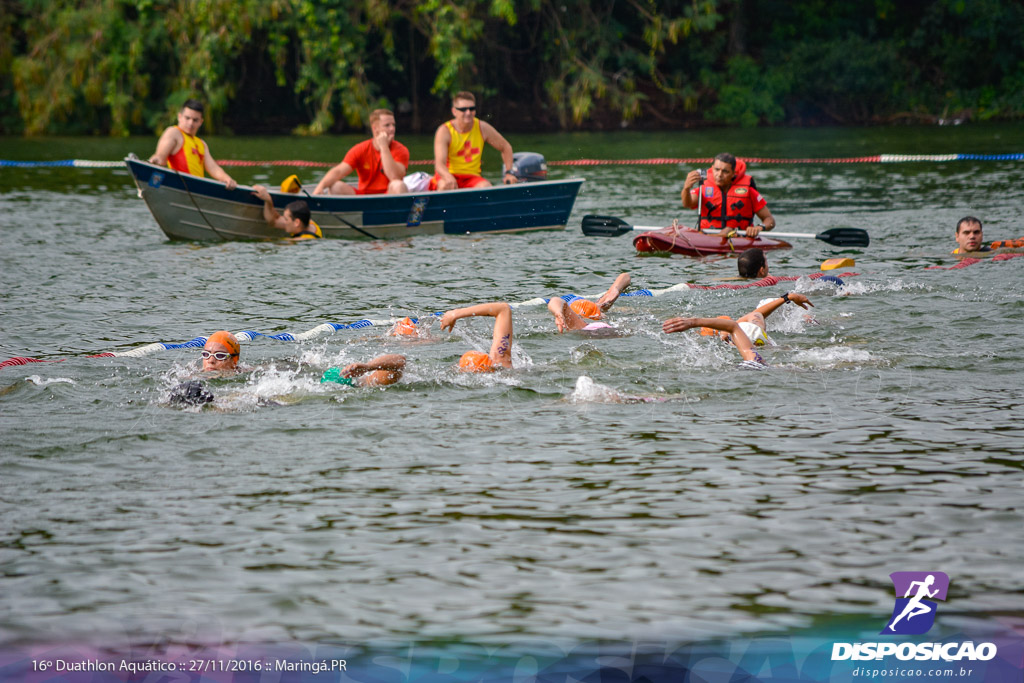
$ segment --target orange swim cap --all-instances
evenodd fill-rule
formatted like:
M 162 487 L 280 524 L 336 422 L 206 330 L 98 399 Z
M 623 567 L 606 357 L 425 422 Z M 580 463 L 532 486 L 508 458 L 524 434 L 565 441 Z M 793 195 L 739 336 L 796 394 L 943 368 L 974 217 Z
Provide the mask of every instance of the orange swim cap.
M 602 315 L 599 307 L 594 303 L 590 301 L 582 299 L 576 299 L 570 303 L 570 308 L 579 315 L 585 318 L 596 320 L 601 319 Z
M 488 354 L 480 351 L 468 351 L 460 357 L 459 366 L 460 370 L 464 372 L 489 372 L 494 370 L 493 363 Z
M 211 334 L 207 340 L 205 346 L 208 346 L 213 343 L 219 343 L 230 350 L 235 355 L 239 355 L 240 351 L 240 344 L 234 335 L 227 331 L 222 330 Z
M 391 336 L 418 336 L 418 329 L 416 325 L 411 319 L 410 317 L 406 317 L 394 324 L 388 334 Z
M 703 336 L 710 336 L 719 335 L 720 331 L 712 328 L 706 327 L 700 327 L 700 334 Z M 721 315 L 723 316 L 717 316 L 718 319 L 722 319 L 731 320 L 730 316 Z

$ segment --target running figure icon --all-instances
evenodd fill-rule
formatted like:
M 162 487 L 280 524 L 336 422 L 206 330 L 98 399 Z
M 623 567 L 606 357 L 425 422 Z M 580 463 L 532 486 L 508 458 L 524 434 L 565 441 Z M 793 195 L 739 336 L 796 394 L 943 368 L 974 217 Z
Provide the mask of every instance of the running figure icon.
M 903 598 L 910 598 L 903 610 L 888 625 L 888 630 L 896 632 L 895 625 L 906 616 L 907 622 L 914 617 L 932 612 L 934 608 L 922 602 L 926 598 L 934 598 L 939 591 L 939 587 L 929 592 L 930 587 L 936 582 L 934 574 L 929 574 L 924 580 L 911 582 Z M 915 589 L 915 585 L 917 589 L 916 593 L 911 599 L 910 595 Z

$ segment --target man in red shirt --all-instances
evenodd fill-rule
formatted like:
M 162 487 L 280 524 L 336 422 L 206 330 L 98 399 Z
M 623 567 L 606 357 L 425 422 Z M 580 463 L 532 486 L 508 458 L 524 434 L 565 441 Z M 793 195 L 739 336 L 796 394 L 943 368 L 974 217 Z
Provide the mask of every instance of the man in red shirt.
M 397 194 L 409 192 L 403 181 L 409 162 L 409 150 L 394 139 L 396 130 L 394 113 L 385 109 L 376 109 L 369 116 L 372 138 L 352 147 L 345 156 L 342 162 L 329 170 L 313 191 L 313 194 L 350 195 L 359 194 Z M 354 188 L 343 181 L 354 169 L 358 175 L 358 186 Z

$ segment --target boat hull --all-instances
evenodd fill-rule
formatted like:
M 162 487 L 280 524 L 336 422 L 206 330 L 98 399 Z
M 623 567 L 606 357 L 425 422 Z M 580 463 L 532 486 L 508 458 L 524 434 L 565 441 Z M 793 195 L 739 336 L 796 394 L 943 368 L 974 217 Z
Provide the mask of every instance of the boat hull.
M 704 233 L 684 226 L 676 226 L 654 231 L 643 232 L 633 239 L 633 243 L 638 252 L 643 253 L 661 254 L 670 253 L 694 256 L 702 256 L 720 254 L 738 254 L 747 249 L 756 247 L 767 250 L 773 249 L 790 248 L 790 244 L 784 241 L 761 237 L 753 238 Z
M 319 224 L 325 237 L 359 239 L 398 239 L 416 235 L 512 232 L 565 228 L 583 178 L 496 186 L 488 188 L 395 195 L 317 196 L 269 191 L 275 207 L 282 213 L 288 203 L 300 199 L 309 203 L 313 220 Z M 126 163 L 142 197 L 160 228 L 171 239 L 213 241 L 281 239 L 285 234 L 265 223 L 262 211 L 263 203 L 253 195 L 250 187 L 241 186 L 229 191 L 223 183 L 178 172 L 129 157 Z

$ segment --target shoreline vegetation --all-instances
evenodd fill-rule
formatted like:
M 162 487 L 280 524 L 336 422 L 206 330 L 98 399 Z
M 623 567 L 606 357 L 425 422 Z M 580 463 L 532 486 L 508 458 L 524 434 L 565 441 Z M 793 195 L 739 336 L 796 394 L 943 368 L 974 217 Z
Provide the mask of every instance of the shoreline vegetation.
M 826 2 L 822 0 L 690 0 L 677 2 L 561 0 L 139 0 L 0 0 L 0 135 L 138 135 L 160 132 L 187 97 L 198 97 L 207 103 L 205 134 L 337 134 L 364 130 L 368 111 L 380 106 L 394 109 L 401 133 L 428 133 L 448 116 L 449 94 L 466 88 L 477 93 L 482 117 L 507 132 L 583 130 L 664 130 L 718 126 L 779 126 L 939 124 L 1024 118 L 1024 5 L 1014 0 L 891 0 Z

